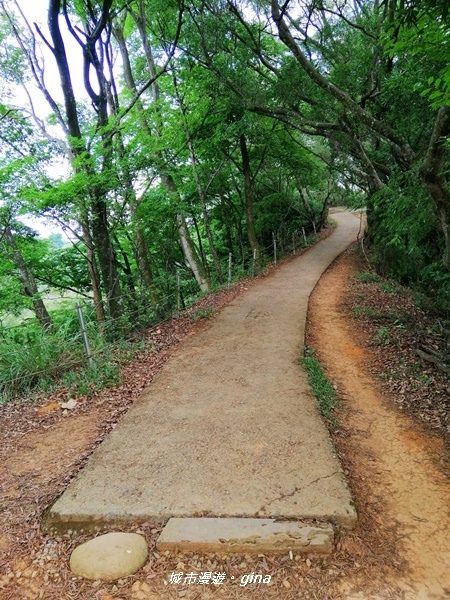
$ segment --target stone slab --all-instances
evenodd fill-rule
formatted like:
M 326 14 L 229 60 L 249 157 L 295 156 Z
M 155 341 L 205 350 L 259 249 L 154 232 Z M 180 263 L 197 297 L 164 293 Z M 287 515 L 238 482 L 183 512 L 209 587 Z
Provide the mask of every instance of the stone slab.
M 356 520 L 356 513 L 346 481 L 327 430 L 310 391 L 306 375 L 298 360 L 303 350 L 306 316 L 309 296 L 320 276 L 333 260 L 355 240 L 359 229 L 359 218 L 347 212 L 332 215 L 338 226 L 333 234 L 301 255 L 283 264 L 269 276 L 258 280 L 214 317 L 206 322 L 180 344 L 155 378 L 90 458 L 86 465 L 48 512 L 43 526 L 48 531 L 99 527 L 180 517 L 234 517 L 329 521 L 344 527 L 352 527 Z
M 309 524 L 304 522 L 278 521 L 271 519 L 237 518 L 171 518 L 158 538 L 156 546 L 159 551 L 219 552 L 230 553 L 285 553 L 291 550 L 295 553 L 314 553 L 329 554 L 333 551 L 334 533 L 333 527 L 329 524 Z

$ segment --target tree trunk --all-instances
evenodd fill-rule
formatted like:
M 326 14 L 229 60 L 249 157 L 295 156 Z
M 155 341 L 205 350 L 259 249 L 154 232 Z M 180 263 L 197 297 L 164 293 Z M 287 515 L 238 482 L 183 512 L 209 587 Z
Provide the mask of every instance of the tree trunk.
M 19 272 L 19 277 L 22 283 L 26 295 L 31 298 L 35 315 L 44 331 L 52 333 L 54 330 L 53 324 L 45 305 L 39 296 L 39 292 L 33 275 L 26 264 L 21 252 L 16 243 L 10 227 L 6 226 L 4 230 L 4 237 L 11 250 L 11 257 Z
M 408 165 L 414 164 L 415 154 L 408 142 L 399 135 L 386 123 L 375 118 L 358 103 L 353 100 L 346 92 L 335 85 L 330 81 L 317 69 L 312 60 L 308 59 L 292 34 L 284 18 L 284 9 L 280 8 L 277 0 L 271 0 L 271 9 L 272 17 L 276 25 L 280 39 L 291 52 L 297 62 L 305 73 L 316 85 L 338 101 L 360 122 L 365 124 L 374 133 L 388 141 L 396 154 Z
M 82 172 L 94 179 L 96 175 L 90 162 L 90 154 L 86 147 L 82 137 L 77 106 L 75 98 L 65 46 L 60 30 L 59 19 L 61 8 L 61 0 L 49 0 L 48 25 L 53 44 L 52 51 L 56 61 L 60 77 L 61 88 L 63 92 L 67 125 L 66 132 L 72 155 L 72 163 L 76 172 Z M 107 108 L 108 88 L 101 61 L 97 55 L 97 44 L 108 22 L 112 0 L 104 0 L 103 9 L 91 34 L 86 33 L 83 45 L 84 69 L 84 84 L 97 113 L 97 124 L 102 131 L 103 173 L 109 168 L 112 158 L 112 147 L 111 134 L 105 130 L 108 120 Z M 115 321 L 123 314 L 120 286 L 114 252 L 110 238 L 107 217 L 106 196 L 104 190 L 95 185 L 91 191 L 92 223 L 92 236 L 97 254 L 106 295 L 109 317 Z M 88 77 L 92 67 L 98 78 L 99 91 L 97 94 L 92 88 Z
M 189 233 L 185 218 L 181 213 L 178 213 L 176 218 L 177 220 L 177 225 L 180 239 L 186 259 L 202 292 L 210 292 L 210 283 L 197 251 Z
M 212 254 L 217 278 L 220 283 L 223 283 L 224 279 L 219 259 L 215 245 L 210 224 L 205 195 L 198 173 L 197 165 L 197 161 L 190 133 L 187 127 L 187 123 L 185 119 L 186 134 L 188 146 L 189 148 L 194 176 L 199 197 L 202 209 L 203 220 L 211 253 Z
M 88 268 L 94 299 L 94 303 L 97 321 L 101 327 L 105 319 L 102 294 L 101 289 L 100 278 L 93 248 L 93 243 L 89 226 L 87 215 L 82 215 L 81 220 L 81 224 L 86 251 L 86 256 L 88 264 Z
M 160 300 L 155 288 L 151 256 L 145 236 L 144 232 L 139 222 L 137 213 L 139 205 L 138 199 L 134 199 L 130 204 L 131 213 L 136 244 L 136 254 L 139 272 L 145 288 L 150 292 L 153 304 L 156 306 Z
M 199 257 L 201 258 L 202 264 L 206 271 L 209 273 L 206 256 L 203 246 L 202 239 L 199 228 L 197 220 L 193 211 L 192 210 L 190 217 L 192 220 L 196 234 L 199 252 Z
M 137 316 L 140 312 L 137 292 L 134 283 L 133 274 L 127 253 L 122 246 L 116 232 L 114 232 L 112 237 L 114 241 L 115 246 L 123 261 L 120 265 L 124 274 L 125 282 L 129 292 L 128 297 L 129 299 L 127 303 L 130 308 L 132 313 Z
M 446 269 L 450 271 L 450 197 L 448 183 L 444 171 L 446 165 L 447 151 L 447 140 L 450 135 L 450 106 L 442 106 L 438 112 L 433 132 L 425 159 L 419 170 L 420 175 L 426 186 L 436 207 L 444 237 L 444 242 L 445 246 L 443 259 L 443 263 Z
M 189 232 L 184 215 L 180 211 L 176 217 L 177 227 L 182 248 L 186 259 L 202 292 L 210 292 L 210 282 L 199 255 Z M 162 182 L 164 186 L 169 193 L 176 193 L 179 197 L 179 193 L 175 183 L 170 175 L 162 177 Z
M 131 181 L 131 177 L 127 164 L 125 168 L 129 193 L 129 202 L 135 235 L 137 252 L 136 254 L 138 267 L 142 282 L 149 293 L 154 310 L 158 313 L 160 305 L 160 298 L 155 285 L 151 263 L 152 263 L 151 256 L 145 236 L 137 215 L 139 203 Z M 114 35 L 119 47 L 119 50 L 121 55 L 125 85 L 130 92 L 135 95 L 137 94 L 136 84 L 133 75 L 127 46 L 126 45 L 123 32 L 124 23 L 116 23 L 113 29 Z M 151 130 L 143 109 L 142 103 L 139 98 L 136 102 L 136 107 L 139 121 L 147 135 L 151 138 Z
M 176 217 L 177 227 L 182 248 L 187 261 L 201 290 L 204 292 L 210 291 L 210 282 L 189 232 L 184 215 L 179 212 Z M 156 74 L 155 64 L 146 32 L 145 7 L 143 0 L 139 1 L 139 15 L 132 14 L 138 28 L 145 54 L 148 68 L 151 77 L 154 78 Z M 176 193 L 180 198 L 180 194 L 172 176 L 166 173 L 167 169 L 161 154 L 157 152 L 156 157 L 157 168 L 160 175 L 162 184 L 169 193 Z M 160 94 L 158 83 L 155 80 L 152 86 L 153 104 L 155 109 L 156 121 L 156 128 L 155 135 L 159 138 L 162 133 L 162 129 L 163 125 L 157 104 Z M 146 130 L 150 135 L 150 128 L 147 124 Z
M 245 135 L 241 133 L 240 140 L 240 148 L 241 152 L 244 177 L 244 190 L 245 200 L 247 233 L 249 242 L 253 255 L 256 255 L 257 262 L 260 262 L 260 249 L 255 230 L 254 223 L 254 201 L 255 195 L 253 181 L 250 167 L 250 163 L 247 145 Z
M 241 207 L 241 212 L 236 208 L 232 200 L 230 200 L 230 204 L 234 217 L 234 222 L 236 229 L 236 234 L 241 256 L 242 268 L 244 268 L 245 264 L 245 248 L 243 231 L 242 224 L 242 215 L 245 210 L 245 200 L 243 200 L 242 195 L 241 189 L 235 183 L 235 189 L 238 195 L 240 201 Z
M 210 224 L 205 193 L 199 177 L 197 158 L 186 114 L 186 109 L 180 96 L 178 90 L 178 83 L 174 72 L 173 78 L 176 96 L 178 101 L 185 131 L 187 143 L 191 160 L 193 173 L 202 210 L 202 214 L 208 241 L 214 264 L 217 278 L 220 283 L 223 283 L 224 279 L 218 255 L 216 249 Z
M 115 321 L 121 317 L 123 313 L 123 307 L 119 277 L 115 252 L 110 239 L 107 218 L 107 211 L 106 204 L 102 197 L 96 194 L 92 201 L 93 214 L 92 221 L 92 225 L 93 237 L 99 260 L 100 269 L 107 296 L 108 315 L 111 320 Z
M 158 121 L 160 121 L 158 102 L 160 95 L 160 91 L 159 86 L 156 80 L 156 69 L 151 47 L 149 43 L 146 28 L 146 20 L 144 0 L 139 0 L 139 16 L 135 18 L 143 45 L 147 63 L 147 66 L 151 77 L 154 81 L 151 86 L 153 101 L 153 106 L 157 114 Z

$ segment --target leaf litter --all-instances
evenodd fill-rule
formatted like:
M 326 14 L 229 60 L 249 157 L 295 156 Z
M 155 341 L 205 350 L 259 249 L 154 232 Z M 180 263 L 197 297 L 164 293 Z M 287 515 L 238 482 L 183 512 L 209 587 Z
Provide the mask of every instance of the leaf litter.
M 40 522 L 44 512 L 64 490 L 70 481 L 84 465 L 94 450 L 156 374 L 182 339 L 205 323 L 196 315 L 216 313 L 243 290 L 252 284 L 252 280 L 242 280 L 239 284 L 206 297 L 181 316 L 144 332 L 145 349 L 121 370 L 121 385 L 94 393 L 91 398 L 77 397 L 77 404 L 67 413 L 55 407 L 69 400 L 62 389 L 53 395 L 37 396 L 33 402 L 15 401 L 0 408 L 2 430 L 1 465 L 0 469 L 2 513 L 0 519 L 0 599 L 33 598 L 98 600 L 154 598 L 275 598 L 336 599 L 346 597 L 347 591 L 383 589 L 383 598 L 396 597 L 394 588 L 382 583 L 388 573 L 400 572 L 405 568 L 396 548 L 395 531 L 380 518 L 380 507 L 370 493 L 370 487 L 347 454 L 344 464 L 354 493 L 360 499 L 359 510 L 360 524 L 355 532 L 337 532 L 337 547 L 332 557 L 251 555 L 245 556 L 213 554 L 197 555 L 191 553 L 159 554 L 154 546 L 163 524 L 148 522 L 127 530 L 137 531 L 146 536 L 150 551 L 148 562 L 137 575 L 113 583 L 91 582 L 73 577 L 68 567 L 70 554 L 74 547 L 91 536 L 84 534 L 65 534 L 55 538 L 44 536 L 40 530 Z M 176 586 L 169 583 L 170 574 L 182 566 L 195 572 L 214 570 L 227 572 L 227 581 L 221 586 L 199 590 L 197 586 Z M 244 560 L 246 571 L 273 575 L 271 585 L 239 586 Z M 334 435 L 339 450 L 339 436 L 346 437 L 345 430 Z M 275 267 L 270 267 L 263 276 L 269 276 Z M 53 409 L 41 410 L 49 405 Z

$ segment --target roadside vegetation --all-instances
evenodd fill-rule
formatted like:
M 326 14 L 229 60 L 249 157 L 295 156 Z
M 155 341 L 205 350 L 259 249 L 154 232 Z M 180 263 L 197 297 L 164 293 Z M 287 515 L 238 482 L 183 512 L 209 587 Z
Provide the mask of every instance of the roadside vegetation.
M 303 365 L 306 370 L 311 389 L 316 399 L 318 407 L 321 412 L 331 425 L 335 425 L 332 415 L 333 409 L 337 406 L 338 402 L 335 390 L 332 384 L 325 374 L 322 366 L 317 356 L 312 348 L 306 347 L 304 353 L 302 360 Z
M 118 330 L 117 325 L 105 319 L 99 327 L 92 304 L 82 300 L 82 308 L 85 331 L 89 344 L 91 361 L 88 361 L 75 301 L 65 302 L 63 307 L 48 311 L 54 327 L 49 331 L 42 328 L 36 319 L 15 317 L 19 324 L 0 328 L 0 403 L 19 397 L 31 397 L 35 394 L 52 393 L 62 389 L 71 397 L 91 395 L 106 386 L 118 385 L 121 367 L 141 353 L 154 350 L 149 332 L 157 329 L 159 324 L 178 317 L 185 311 L 192 322 L 212 317 L 215 312 L 214 306 L 202 308 L 202 298 L 207 297 L 199 290 L 189 290 L 190 281 L 183 281 L 179 278 L 179 289 L 175 284 L 174 292 L 166 303 L 165 316 L 156 314 L 141 304 L 138 315 L 127 313 L 128 320 L 122 319 L 122 329 Z M 262 257 L 258 266 L 251 263 L 247 271 L 238 268 L 231 271 L 230 286 L 263 273 L 275 259 L 269 252 Z M 277 262 L 289 255 L 298 253 L 317 241 L 318 236 L 313 234 L 299 240 L 295 246 L 277 247 Z M 228 284 L 215 284 L 212 293 L 226 289 Z M 332 223 L 322 230 L 321 237 L 327 234 L 332 228 Z

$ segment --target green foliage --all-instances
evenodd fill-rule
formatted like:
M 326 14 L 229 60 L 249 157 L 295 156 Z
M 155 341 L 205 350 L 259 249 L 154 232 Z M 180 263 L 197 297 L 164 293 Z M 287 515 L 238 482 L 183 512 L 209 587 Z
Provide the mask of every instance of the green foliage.
M 395 294 L 399 293 L 400 289 L 400 288 L 395 282 L 391 282 L 388 281 L 384 282 L 380 285 L 380 289 L 384 292 L 388 294 Z
M 403 324 L 408 317 L 403 314 L 395 310 L 383 310 L 375 309 L 369 306 L 363 305 L 352 305 L 352 316 L 355 318 L 361 317 L 376 323 L 391 325 L 399 329 L 403 328 Z
M 73 396 L 81 395 L 88 396 L 92 395 L 95 391 L 101 391 L 103 388 L 115 386 L 120 384 L 120 369 L 121 363 L 120 356 L 114 349 L 110 348 L 103 353 L 96 356 L 93 367 L 84 367 L 77 370 L 71 370 L 66 372 L 61 379 L 62 386 Z
M 376 345 L 382 346 L 382 345 L 386 346 L 390 344 L 390 340 L 389 329 L 386 327 L 380 327 L 377 331 L 374 336 L 374 341 Z
M 354 279 L 360 282 L 369 284 L 373 283 L 377 283 L 382 291 L 388 294 L 396 294 L 401 293 L 402 289 L 395 281 L 391 280 L 383 280 L 380 275 L 373 271 L 368 271 L 364 272 L 356 273 L 353 276 Z
M 426 293 L 433 302 L 427 302 L 429 306 L 433 304 L 437 310 L 450 311 L 450 275 L 443 265 L 441 258 L 444 246 L 443 234 L 439 230 L 438 219 L 430 198 L 423 188 L 414 185 L 413 179 L 409 176 L 402 175 L 397 178 L 393 178 L 388 187 L 372 197 L 368 207 L 371 258 L 381 274 L 393 277 L 402 284 L 411 286 Z M 391 293 L 398 291 L 394 284 L 385 283 L 384 291 Z
M 36 322 L 31 321 L 26 325 L 10 328 L 0 329 L 0 402 L 5 402 L 15 397 L 27 396 L 34 390 L 54 390 L 62 386 L 71 395 L 89 395 L 105 387 L 120 384 L 120 367 L 146 348 L 143 342 L 133 342 L 122 339 L 112 344 L 107 342 L 100 334 L 93 320 L 93 316 L 85 306 L 84 311 L 93 359 L 93 366 L 87 366 L 85 353 L 77 315 L 74 309 L 62 309 L 52 313 L 55 324 L 55 333 L 51 334 L 43 332 Z
M 417 303 L 425 306 L 449 317 L 450 317 L 450 274 L 442 265 L 442 263 L 438 262 L 425 266 L 421 271 L 420 278 L 415 290 L 419 292 L 417 296 Z
M 197 321 L 203 319 L 207 319 L 211 318 L 214 314 L 216 309 L 212 308 L 208 308 L 206 309 L 200 309 L 196 310 L 192 313 L 191 313 L 190 317 L 193 321 Z
M 355 318 L 360 317 L 364 317 L 368 319 L 377 319 L 379 316 L 379 312 L 372 308 L 367 306 L 353 305 L 352 308 L 352 316 Z
M 100 99 L 83 102 L 77 90 L 76 120 L 82 135 L 70 137 L 65 104 L 51 106 L 51 114 L 31 119 L 26 99 L 11 105 L 12 92 L 33 80 L 28 52 L 32 47 L 40 57 L 41 38 L 5 10 L 0 19 L 1 130 L 0 165 L 0 240 L 4 227 L 10 226 L 24 262 L 39 286 L 38 298 L 69 289 L 91 297 L 94 271 L 98 271 L 106 312 L 111 314 L 112 285 L 107 276 L 114 271 L 121 314 L 104 326 L 118 342 L 125 331 L 145 326 L 174 311 L 177 304 L 176 272 L 181 274 L 181 304 L 189 308 L 198 297 L 198 287 L 181 245 L 176 216 L 181 213 L 214 288 L 218 283 L 214 251 L 225 274 L 230 252 L 233 258 L 233 279 L 253 272 L 251 247 L 248 241 L 245 182 L 240 140 L 245 137 L 249 156 L 256 237 L 262 252 L 261 267 L 273 257 L 273 236 L 277 239 L 279 259 L 295 243 L 302 245 L 302 229 L 312 236 L 313 225 L 326 218 L 326 203 L 357 208 L 367 205 L 371 251 L 380 273 L 429 291 L 438 307 L 449 307 L 450 279 L 442 264 L 444 245 L 436 208 L 419 182 L 419 169 L 429 144 L 437 107 L 450 102 L 448 15 L 444 0 L 402 0 L 389 5 L 363 2 L 332 8 L 333 3 L 312 3 L 305 24 L 301 12 L 290 16 L 296 42 L 320 74 L 369 116 L 361 121 L 354 110 L 313 80 L 267 24 L 267 3 L 253 3 L 249 12 L 238 3 L 190 3 L 184 12 L 181 36 L 169 68 L 162 72 L 153 86 L 145 87 L 151 77 L 151 59 L 158 74 L 173 44 L 180 5 L 176 0 L 144 2 L 147 40 L 142 39 L 135 17 L 139 4 L 133 1 L 125 8 L 114 0 L 102 36 L 102 47 L 109 102 L 108 115 L 101 120 Z M 50 385 L 65 352 L 77 357 L 79 341 L 75 312 L 52 311 L 57 334 L 40 339 L 45 351 L 30 362 L 29 374 L 49 364 Z M 0 319 L 22 319 L 34 303 L 25 295 L 20 270 L 4 243 L 0 255 Z M 20 222 L 22 215 L 47 218 L 68 233 L 72 244 L 40 240 Z M 102 8 L 101 2 L 67 1 L 68 17 L 87 31 L 95 31 Z M 119 48 L 114 37 L 115 27 L 121 27 L 136 90 L 125 75 L 106 67 Z M 116 369 L 109 360 L 86 375 L 86 381 L 114 379 Z M 4 369 L 25 373 L 14 336 L 2 332 L 12 356 L 18 357 Z M 98 335 L 94 311 L 86 309 L 95 351 L 106 352 L 105 341 Z M 21 344 L 32 344 L 38 328 L 30 324 Z M 77 61 L 69 62 L 72 80 L 77 81 Z M 384 280 L 379 285 L 389 294 L 397 288 Z M 372 117 L 383 126 L 383 133 L 370 127 Z M 403 145 L 408 144 L 414 159 L 404 158 Z M 83 369 L 67 377 L 79 382 Z M 54 355 L 44 345 L 52 338 Z M 378 172 L 375 182 L 369 164 Z M 47 70 L 40 81 L 49 81 Z
M 13 263 L 0 254 L 0 320 L 5 318 L 9 314 L 16 316 L 20 314 L 24 309 L 31 308 L 31 299 L 25 296 L 23 291 L 23 287 L 21 283 L 15 275 L 15 268 Z
M 333 386 L 326 376 L 320 362 L 315 354 L 314 350 L 305 347 L 305 352 L 302 361 L 307 373 L 308 379 L 319 408 L 326 419 L 330 419 L 333 410 L 338 403 L 335 391 Z
M 380 279 L 379 275 L 373 272 L 366 271 L 366 272 L 355 273 L 353 276 L 354 279 L 360 282 L 365 283 L 377 283 Z
M 367 200 L 366 195 L 362 190 L 352 189 L 345 189 L 347 190 L 342 190 L 340 194 L 335 193 L 333 197 L 333 205 L 338 206 L 344 206 L 350 209 L 355 210 L 364 209 L 366 205 Z
M 435 109 L 443 105 L 450 105 L 450 53 L 447 39 L 448 35 L 449 17 L 447 4 L 418 2 L 414 7 L 410 6 L 399 13 L 397 21 L 387 32 L 383 38 L 386 53 L 392 58 L 398 56 L 407 55 L 415 57 L 416 64 L 428 61 L 433 70 L 416 81 L 415 87 L 430 103 Z
M 372 246 L 376 262 L 383 273 L 394 275 L 402 282 L 408 283 L 420 280 L 422 270 L 435 261 L 443 252 L 443 238 L 436 235 L 438 227 L 437 218 L 430 198 L 423 188 L 417 186 L 415 182 L 402 174 L 392 180 L 387 187 L 372 197 L 368 209 L 368 216 L 370 228 Z
M 3 402 L 18 395 L 22 395 L 35 388 L 41 379 L 48 381 L 62 375 L 65 371 L 81 366 L 83 358 L 80 336 L 69 338 L 65 336 L 63 330 L 51 336 L 44 333 L 40 328 L 27 326 L 27 328 L 15 329 L 5 332 L 0 329 L 0 397 Z

